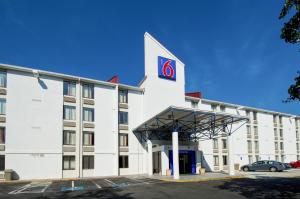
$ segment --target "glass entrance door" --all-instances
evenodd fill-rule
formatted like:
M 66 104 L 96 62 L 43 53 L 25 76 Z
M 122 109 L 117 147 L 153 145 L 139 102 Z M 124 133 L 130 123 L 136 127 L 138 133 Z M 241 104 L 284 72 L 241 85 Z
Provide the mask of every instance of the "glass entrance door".
M 189 154 L 179 154 L 179 173 L 181 174 L 185 174 L 192 173 L 191 168 L 191 155 Z

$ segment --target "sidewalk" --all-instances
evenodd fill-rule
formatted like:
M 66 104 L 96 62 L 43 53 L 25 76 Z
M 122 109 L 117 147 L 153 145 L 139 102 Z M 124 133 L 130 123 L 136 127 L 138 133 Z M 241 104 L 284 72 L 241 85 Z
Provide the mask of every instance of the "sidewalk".
M 243 178 L 247 177 L 243 174 L 237 172 L 236 175 L 232 176 L 228 175 L 227 173 L 217 172 L 207 172 L 203 175 L 195 174 L 194 175 L 184 174 L 180 175 L 180 179 L 178 180 L 173 179 L 173 176 L 168 176 L 154 175 L 150 178 L 152 178 L 165 181 L 174 182 L 191 182 L 206 181 L 215 180 L 234 179 L 239 178 Z

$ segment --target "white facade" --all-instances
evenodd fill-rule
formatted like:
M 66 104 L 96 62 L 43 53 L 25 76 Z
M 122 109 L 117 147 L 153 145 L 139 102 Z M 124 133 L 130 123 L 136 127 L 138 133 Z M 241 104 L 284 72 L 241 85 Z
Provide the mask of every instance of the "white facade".
M 13 169 L 15 179 L 71 178 L 82 177 L 109 176 L 158 173 L 162 175 L 167 175 L 171 168 L 170 155 L 173 148 L 172 141 L 151 140 L 148 144 L 140 139 L 132 130 L 147 120 L 170 106 L 191 108 L 249 116 L 250 121 L 238 129 L 231 137 L 230 148 L 226 137 L 196 143 L 179 141 L 178 153 L 194 154 L 190 156 L 177 156 L 181 158 L 191 158 L 198 174 L 200 165 L 210 171 L 228 170 L 230 161 L 235 165 L 235 169 L 252 161 L 274 159 L 285 162 L 294 161 L 300 157 L 298 128 L 300 124 L 299 116 L 248 107 L 185 95 L 185 81 L 184 64 L 150 35 L 145 33 L 145 77 L 139 86 L 130 86 L 117 83 L 94 80 L 9 65 L 0 64 L 0 68 L 5 72 L 0 77 L 6 79 L 6 84 L 0 85 L 0 101 L 6 100 L 0 107 L 0 132 L 5 132 L 5 140 L 0 133 L 0 175 L 4 174 L 4 169 Z M 176 80 L 161 79 L 158 75 L 157 56 L 168 58 L 176 61 Z M 74 86 L 74 90 L 66 94 L 63 88 L 67 85 Z M 227 156 L 231 147 L 233 156 Z M 240 124 L 234 124 L 236 128 Z

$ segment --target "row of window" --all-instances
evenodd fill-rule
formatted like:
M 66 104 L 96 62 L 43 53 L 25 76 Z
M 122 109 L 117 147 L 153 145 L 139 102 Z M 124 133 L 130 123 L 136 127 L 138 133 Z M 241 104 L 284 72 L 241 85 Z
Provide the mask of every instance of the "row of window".
M 64 130 L 63 133 L 63 145 L 75 145 L 76 143 L 76 135 L 75 131 L 68 130 Z M 83 131 L 83 145 L 86 146 L 94 146 L 94 132 Z M 119 146 L 126 147 L 128 146 L 128 134 L 119 134 Z M 1 133 L 1 130 L 0 132 Z M 1 134 L 0 135 L 1 137 Z
M 5 127 L 0 127 L 0 144 L 5 144 Z
M 63 119 L 68 120 L 76 120 L 76 107 L 74 106 L 64 105 L 63 114 Z M 91 108 L 83 107 L 83 121 L 92 122 L 94 122 L 94 108 Z M 119 112 L 119 124 L 128 124 L 128 112 L 120 111 Z
M 218 145 L 218 139 L 213 139 L 213 149 L 218 149 L 219 148 Z M 227 149 L 227 139 L 223 139 L 221 140 L 222 144 L 222 149 Z
M 255 111 L 253 111 L 253 120 L 256 121 L 257 121 L 257 112 Z M 249 117 L 250 117 L 250 111 L 248 110 L 246 110 L 246 116 Z
M 76 96 L 76 82 L 70 81 L 64 81 L 63 92 L 64 95 L 71 96 Z M 83 84 L 82 87 L 82 97 L 85 98 L 93 99 L 94 97 L 94 86 L 91 84 Z
M 76 143 L 76 135 L 75 131 L 68 130 L 64 130 L 63 133 L 63 144 L 66 145 L 75 145 Z M 93 146 L 94 144 L 94 132 L 88 132 L 84 131 L 83 134 L 83 145 L 86 146 Z
M 72 81 L 64 81 L 64 87 L 63 91 L 64 95 L 71 96 L 76 96 L 76 82 Z M 94 99 L 94 86 L 91 84 L 86 84 L 86 83 L 82 85 L 82 97 L 85 98 Z M 126 90 L 119 90 L 119 98 L 118 96 L 119 103 L 128 103 L 128 91 Z M 1 82 L 1 78 L 0 80 Z
M 4 71 L 0 71 L 0 87 L 6 88 L 7 80 L 7 73 Z
M 282 125 L 282 116 L 274 115 L 273 116 L 273 123 L 276 124 L 277 124 L 277 118 L 279 118 L 279 124 Z
M 64 105 L 63 114 L 63 119 L 68 120 L 76 120 L 76 107 L 74 106 Z M 92 122 L 94 122 L 94 109 L 92 108 L 83 107 L 83 121 Z
M 214 166 L 219 166 L 219 156 L 218 155 L 214 155 L 213 158 L 214 162 Z M 224 164 L 221 164 L 225 166 L 229 164 L 228 163 L 227 155 L 223 155 L 222 158 L 222 163 Z
M 76 163 L 75 159 L 75 156 L 63 156 L 63 170 L 75 170 L 75 161 Z M 94 156 L 89 155 L 85 155 L 84 157 L 83 155 L 82 168 L 85 169 L 94 169 Z
M 280 138 L 283 138 L 283 129 L 279 129 L 279 134 Z M 274 128 L 274 136 L 277 137 L 278 135 L 278 129 L 276 128 Z
M 280 145 L 280 150 L 284 150 L 284 146 L 283 142 L 279 142 L 281 143 L 278 145 L 278 142 L 275 142 L 275 150 L 278 150 L 279 149 L 278 146 Z
M 252 153 L 252 141 L 250 140 L 247 141 L 248 153 Z M 258 152 L 259 150 L 259 142 L 258 141 L 254 141 L 255 148 L 255 152 Z
M 211 110 L 213 111 L 217 111 L 217 105 L 215 104 L 211 104 Z M 220 110 L 221 112 L 225 112 L 226 111 L 226 107 L 222 105 L 220 105 Z
M 76 166 L 75 156 L 63 156 L 63 170 L 75 170 Z M 83 156 L 82 167 L 84 169 L 94 169 L 94 156 L 90 155 L 85 155 Z M 128 160 L 128 156 L 122 156 L 119 156 L 119 168 L 127 168 L 129 167 Z M 3 164 L 3 170 L 4 170 L 4 165 L 6 165 L 2 163 L 5 161 L 1 161 L 2 159 L 1 155 L 0 158 L 0 172 Z M 4 156 L 3 157 L 4 159 Z
M 254 135 L 257 136 L 258 136 L 258 127 L 257 126 L 253 126 Z M 247 135 L 250 135 L 251 137 L 251 129 L 250 125 L 248 125 L 246 126 L 247 130 Z

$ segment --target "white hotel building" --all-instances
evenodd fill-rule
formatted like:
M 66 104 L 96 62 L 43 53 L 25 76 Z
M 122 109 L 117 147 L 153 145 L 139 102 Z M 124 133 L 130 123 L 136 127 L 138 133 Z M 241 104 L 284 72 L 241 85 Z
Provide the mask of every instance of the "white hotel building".
M 4 170 L 11 168 L 14 172 L 13 179 L 74 178 L 80 177 L 113 176 L 139 174 L 153 174 L 166 175 L 171 172 L 176 179 L 183 173 L 199 173 L 199 167 L 203 167 L 208 171 L 227 171 L 231 174 L 242 165 L 259 160 L 276 160 L 284 162 L 294 161 L 300 158 L 299 139 L 300 116 L 233 104 L 201 98 L 201 93 L 185 93 L 185 83 L 184 64 L 150 35 L 145 33 L 145 77 L 138 86 L 131 86 L 118 83 L 117 78 L 113 78 L 109 81 L 102 81 L 4 64 L 0 64 L 0 178 L 3 178 Z M 170 64 L 173 68 L 160 69 L 160 61 L 164 60 L 171 60 Z

